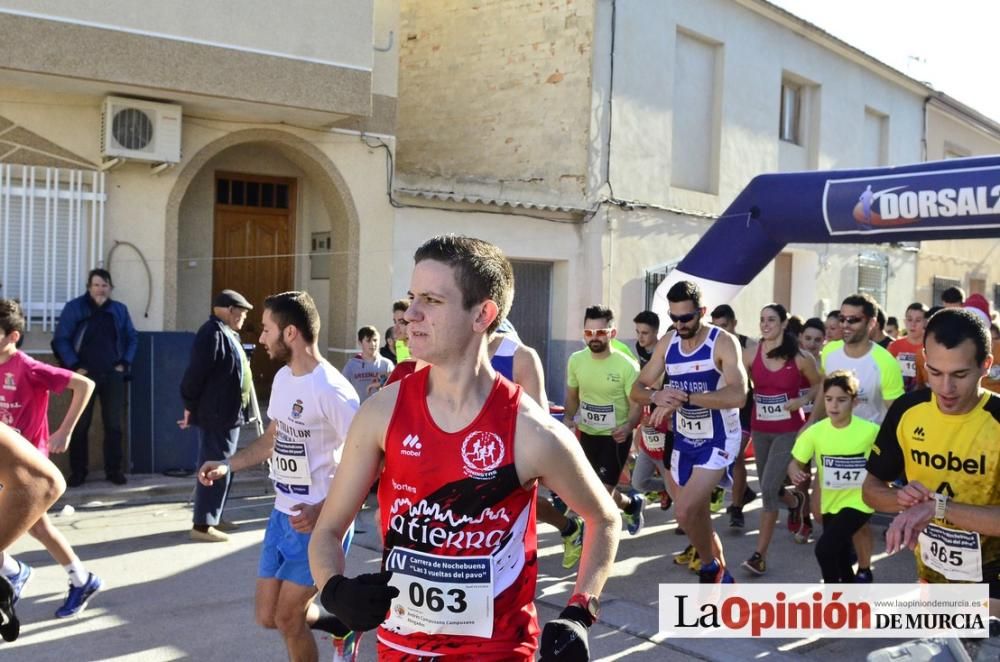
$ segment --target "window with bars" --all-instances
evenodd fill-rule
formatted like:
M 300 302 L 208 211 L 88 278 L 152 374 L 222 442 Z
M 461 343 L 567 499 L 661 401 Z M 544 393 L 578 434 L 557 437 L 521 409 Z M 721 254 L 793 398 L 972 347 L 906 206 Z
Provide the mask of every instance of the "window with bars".
M 933 279 L 931 306 L 942 305 L 941 297 L 943 292 L 950 287 L 961 287 L 961 280 L 953 278 L 935 276 Z
M 657 288 L 666 278 L 669 273 L 677 266 L 678 262 L 674 261 L 653 269 L 646 271 L 645 282 L 645 310 L 650 310 L 652 307 L 653 296 Z
M 889 267 L 889 261 L 886 255 L 876 252 L 858 254 L 858 283 L 857 292 L 862 293 L 869 293 L 884 309 L 886 305 L 886 297 Z
M 26 315 L 27 331 L 40 324 L 42 331 L 53 331 L 64 303 L 81 294 L 86 272 L 102 264 L 105 191 L 105 176 L 103 172 L 3 164 L 0 168 L 0 297 L 18 299 Z
M 993 290 L 993 307 L 994 311 L 1000 311 L 1000 283 L 995 283 Z M 995 360 L 1000 360 L 1000 357 L 994 357 Z

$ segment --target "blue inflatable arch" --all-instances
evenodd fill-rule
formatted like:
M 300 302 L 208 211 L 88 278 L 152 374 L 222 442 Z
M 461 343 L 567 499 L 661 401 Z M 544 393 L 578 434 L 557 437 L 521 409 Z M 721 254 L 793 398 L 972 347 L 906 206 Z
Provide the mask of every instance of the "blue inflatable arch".
M 941 239 L 994 238 L 1000 236 L 1000 156 L 948 160 L 876 169 L 765 174 L 755 177 L 654 292 L 652 309 L 664 319 L 668 319 L 667 292 L 676 281 L 689 280 L 698 283 L 703 291 L 703 301 L 716 305 L 730 301 L 790 243 L 879 243 Z

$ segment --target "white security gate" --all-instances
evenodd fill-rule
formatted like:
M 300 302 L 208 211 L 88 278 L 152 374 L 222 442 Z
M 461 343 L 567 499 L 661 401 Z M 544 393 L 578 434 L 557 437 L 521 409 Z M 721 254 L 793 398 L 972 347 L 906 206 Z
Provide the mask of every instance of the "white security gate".
M 63 304 L 84 292 L 86 272 L 103 264 L 103 234 L 105 193 L 105 176 L 103 172 L 4 164 L 0 164 L 0 297 L 19 299 L 26 316 L 28 330 L 38 323 L 43 331 L 53 331 Z

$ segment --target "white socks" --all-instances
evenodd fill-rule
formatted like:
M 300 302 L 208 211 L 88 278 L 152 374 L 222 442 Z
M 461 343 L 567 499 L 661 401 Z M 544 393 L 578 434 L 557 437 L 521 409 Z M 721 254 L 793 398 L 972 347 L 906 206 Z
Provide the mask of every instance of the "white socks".
M 0 559 L 2 559 L 2 567 L 0 571 L 4 576 L 9 577 L 16 575 L 20 572 L 20 563 L 9 553 L 0 552 Z
M 76 587 L 80 587 L 84 586 L 89 578 L 89 573 L 79 559 L 63 567 L 68 573 L 71 583 Z

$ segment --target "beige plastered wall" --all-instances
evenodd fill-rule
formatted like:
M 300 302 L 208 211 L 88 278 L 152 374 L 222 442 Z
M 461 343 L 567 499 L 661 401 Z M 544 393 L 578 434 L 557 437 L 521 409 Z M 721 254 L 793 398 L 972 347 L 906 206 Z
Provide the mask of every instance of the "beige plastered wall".
M 917 279 L 917 298 L 930 305 L 933 293 L 933 280 L 935 276 L 958 279 L 967 293 L 971 294 L 970 279 L 983 279 L 987 288 L 984 293 L 993 306 L 994 299 L 994 286 L 1000 283 L 1000 237 L 996 238 L 926 241 L 922 242 L 918 260 Z M 947 158 L 947 152 L 958 153 L 969 156 L 994 155 L 1000 153 L 1000 136 L 977 127 L 948 110 L 930 103 L 927 114 L 928 135 L 927 148 L 929 161 Z
M 212 195 L 203 188 L 217 165 L 240 171 L 291 175 L 302 179 L 297 222 L 296 247 L 302 254 L 308 251 L 311 228 L 334 228 L 335 251 L 331 258 L 332 281 L 308 281 L 308 260 L 304 255 L 296 260 L 296 287 L 311 289 L 318 301 L 326 300 L 327 346 L 347 350 L 354 347 L 357 319 L 389 319 L 383 305 L 390 297 L 390 271 L 386 264 L 395 218 L 386 193 L 386 151 L 379 147 L 366 145 L 357 134 L 209 120 L 186 120 L 183 129 L 182 162 L 155 175 L 148 163 L 128 162 L 108 172 L 104 235 L 105 255 L 117 241 L 135 245 L 117 249 L 110 266 L 117 286 L 113 296 L 128 305 L 137 328 L 142 331 L 189 329 L 207 313 L 206 303 L 210 298 L 210 277 L 201 272 L 204 255 L 211 255 L 211 243 L 201 243 L 211 214 Z M 100 163 L 100 98 L 3 88 L 0 92 L 0 115 L 95 164 Z M 49 338 L 39 333 L 37 338 L 28 337 L 29 347 L 47 348 Z M 198 265 L 180 277 L 188 267 L 179 260 L 196 254 Z M 191 237 L 180 231 L 182 221 L 197 230 Z M 140 255 L 145 259 L 153 275 L 151 288 Z M 344 352 L 335 352 L 330 359 L 340 363 Z M 193 183 L 192 200 L 182 204 Z M 392 138 L 385 138 L 388 149 L 394 149 Z
M 166 2 L 139 3 L 123 0 L 2 0 L 0 9 L 35 14 L 70 21 L 94 24 L 240 48 L 272 52 L 366 69 L 373 67 L 371 50 L 374 0 L 352 0 L 348 2 L 331 2 L 324 0 L 297 0 L 291 3 L 276 3 L 259 0 L 214 0 L 210 2 L 195 0 L 173 0 Z
M 588 161 L 591 93 L 591 43 L 593 38 L 594 4 L 591 0 L 544 0 L 528 3 L 512 0 L 494 0 L 485 2 L 401 0 L 398 177 L 401 186 L 453 191 L 489 197 L 551 203 L 570 200 L 578 204 L 585 192 Z

